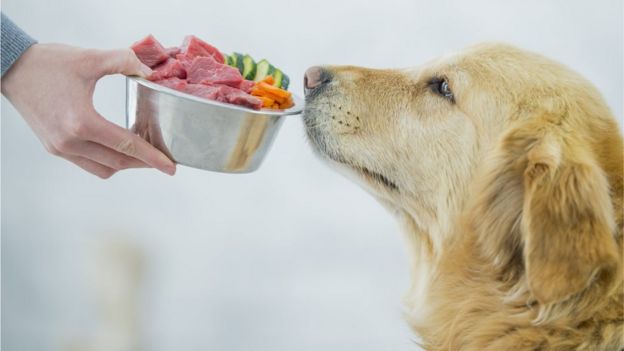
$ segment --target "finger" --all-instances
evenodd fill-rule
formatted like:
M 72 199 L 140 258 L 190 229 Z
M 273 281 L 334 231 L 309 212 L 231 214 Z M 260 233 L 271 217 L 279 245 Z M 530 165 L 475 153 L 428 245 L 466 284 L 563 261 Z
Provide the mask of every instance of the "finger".
M 130 168 L 145 168 L 149 166 L 142 161 L 126 155 L 96 143 L 89 141 L 81 141 L 72 147 L 73 152 L 71 152 L 72 155 L 79 156 L 86 158 L 113 169 L 117 171 Z
M 142 161 L 146 164 L 170 175 L 175 174 L 176 167 L 174 162 L 169 159 L 166 155 L 138 136 L 100 116 L 100 118 L 95 119 L 93 130 L 86 135 L 86 139 L 102 145 L 121 153 Z
M 86 171 L 95 175 L 103 179 L 108 179 L 117 172 L 113 169 L 108 167 L 88 159 L 79 156 L 69 155 L 64 155 L 63 158 L 64 158 L 80 167 Z
M 140 61 L 132 49 L 128 48 L 123 49 L 109 50 L 101 52 L 102 71 L 102 75 L 114 74 L 119 73 L 126 75 L 135 75 L 145 78 L 152 74 L 152 70 Z

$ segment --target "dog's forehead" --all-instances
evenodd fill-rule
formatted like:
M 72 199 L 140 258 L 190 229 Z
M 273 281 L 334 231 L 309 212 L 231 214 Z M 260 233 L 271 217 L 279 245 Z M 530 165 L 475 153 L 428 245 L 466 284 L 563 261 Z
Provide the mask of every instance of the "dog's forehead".
M 417 84 L 426 84 L 436 78 L 444 79 L 447 80 L 451 88 L 455 90 L 470 86 L 472 79 L 471 71 L 459 64 L 461 57 L 456 56 L 453 54 L 448 54 L 448 55 L 428 62 L 424 64 L 417 66 L 405 68 L 400 71 L 413 82 Z M 459 91 L 455 91 L 455 93 L 459 93 Z
M 407 75 L 416 80 L 426 79 L 432 76 L 454 76 L 462 74 L 461 62 L 464 60 L 465 54 L 460 51 L 443 54 L 435 58 L 418 65 L 402 69 L 402 72 Z
M 440 73 L 455 74 L 453 73 L 468 75 L 474 70 L 481 70 L 487 67 L 495 67 L 497 62 L 504 63 L 516 60 L 521 60 L 525 52 L 509 45 L 497 43 L 482 43 L 458 50 L 445 53 L 422 64 L 406 69 L 406 72 L 413 74 L 425 74 Z

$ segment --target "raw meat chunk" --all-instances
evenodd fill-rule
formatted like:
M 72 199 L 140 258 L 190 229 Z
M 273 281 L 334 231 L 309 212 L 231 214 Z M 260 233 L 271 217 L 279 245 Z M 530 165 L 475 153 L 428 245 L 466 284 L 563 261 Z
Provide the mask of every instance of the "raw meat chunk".
M 262 101 L 256 97 L 252 96 L 237 88 L 233 88 L 229 86 L 224 85 L 220 85 L 220 95 L 226 102 L 244 106 L 249 107 L 255 109 L 260 109 L 262 106 Z
M 235 93 L 231 94 L 226 97 L 228 102 L 230 103 L 247 107 L 254 109 L 260 109 L 262 106 L 262 101 L 256 97 L 243 92 L 239 90 Z
M 183 65 L 184 69 L 188 72 L 190 68 L 193 61 L 193 58 L 185 55 L 183 54 L 177 54 L 176 57 L 177 60 Z
M 212 57 L 208 56 L 209 57 L 196 57 L 193 61 L 187 72 L 187 78 L 189 83 L 212 84 L 223 84 L 238 88 L 240 85 L 243 79 L 240 73 L 236 68 L 216 62 Z
M 169 56 L 162 45 L 150 34 L 143 39 L 133 44 L 131 47 L 141 62 L 148 66 L 152 68 L 169 58 Z
M 177 60 L 169 57 L 166 61 L 155 67 L 153 72 L 148 78 L 149 80 L 156 81 L 167 78 L 175 77 L 184 79 L 186 76 L 186 71 L 181 63 Z
M 222 54 L 214 47 L 198 38 L 192 35 L 185 36 L 185 38 L 180 48 L 180 52 L 186 56 L 193 58 L 199 56 L 211 56 L 218 62 L 223 64 L 225 62 Z
M 253 81 L 248 80 L 245 80 L 241 81 L 238 88 L 243 91 L 250 94 L 251 90 L 255 84 L 255 82 Z

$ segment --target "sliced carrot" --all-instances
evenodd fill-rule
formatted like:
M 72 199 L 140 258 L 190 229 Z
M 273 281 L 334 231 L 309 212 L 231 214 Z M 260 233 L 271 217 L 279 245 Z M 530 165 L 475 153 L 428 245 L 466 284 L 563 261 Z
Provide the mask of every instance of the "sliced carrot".
M 280 108 L 282 109 L 286 109 L 291 107 L 295 104 L 294 103 L 292 99 L 290 99 L 285 102 L 280 104 Z
M 258 89 L 273 93 L 275 95 L 280 96 L 286 98 L 292 95 L 291 94 L 291 93 L 285 90 L 278 88 L 266 83 L 261 81 L 256 85 Z
M 268 92 L 263 96 L 266 96 L 273 99 L 274 100 L 279 103 L 283 103 L 283 102 L 287 101 L 287 98 L 284 98 L 276 95 L 272 93 L 268 93 Z
M 292 101 L 288 101 L 284 106 L 283 104 L 283 108 L 289 108 L 294 106 L 294 102 Z
M 251 95 L 259 97 L 266 97 L 276 101 L 276 102 L 281 103 L 282 103 L 288 100 L 287 99 L 276 95 L 272 93 L 260 90 L 252 90 Z
M 262 102 L 262 107 L 268 107 L 272 106 L 275 102 L 276 101 L 272 99 L 267 97 L 262 96 L 258 96 L 258 97 Z
M 266 76 L 263 80 L 256 82 L 250 93 L 255 96 L 261 99 L 265 108 L 278 109 L 285 109 L 293 106 L 293 102 L 292 95 L 289 91 L 273 86 L 274 80 L 273 76 Z

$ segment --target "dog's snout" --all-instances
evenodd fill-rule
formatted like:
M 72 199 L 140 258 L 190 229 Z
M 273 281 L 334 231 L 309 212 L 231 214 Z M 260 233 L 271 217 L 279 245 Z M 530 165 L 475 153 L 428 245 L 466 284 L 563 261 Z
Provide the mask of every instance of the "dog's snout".
M 318 88 L 330 82 L 331 78 L 329 72 L 321 67 L 317 66 L 312 66 L 306 70 L 304 77 L 304 87 L 306 94 L 310 91 Z

